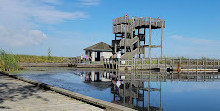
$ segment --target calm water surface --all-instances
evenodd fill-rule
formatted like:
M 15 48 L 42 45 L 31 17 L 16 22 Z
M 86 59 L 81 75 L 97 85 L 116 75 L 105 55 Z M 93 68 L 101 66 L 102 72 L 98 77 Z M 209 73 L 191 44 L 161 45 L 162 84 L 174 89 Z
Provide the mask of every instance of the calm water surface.
M 99 99 L 110 102 L 126 106 L 135 109 L 140 110 L 161 111 L 159 110 L 168 111 L 220 111 L 220 82 L 218 73 L 196 73 L 188 72 L 179 74 L 175 73 L 159 72 L 149 72 L 145 71 L 133 72 L 117 72 L 110 70 L 98 70 L 84 69 L 62 68 L 29 68 L 28 70 L 16 73 L 16 74 L 25 78 L 33 80 L 42 82 L 47 84 L 65 89 L 78 93 Z

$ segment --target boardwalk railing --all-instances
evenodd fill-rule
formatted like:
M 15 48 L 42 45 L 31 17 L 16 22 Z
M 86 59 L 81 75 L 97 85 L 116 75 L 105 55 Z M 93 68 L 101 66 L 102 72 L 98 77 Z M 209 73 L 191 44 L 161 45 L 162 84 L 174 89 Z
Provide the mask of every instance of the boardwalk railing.
M 72 63 L 76 64 L 81 63 L 87 63 L 87 64 L 91 63 L 91 60 L 89 59 L 83 58 L 82 60 L 80 56 L 72 58 L 71 57 L 72 61 L 71 59 Z
M 146 58 L 134 58 L 132 59 L 125 59 L 127 60 L 119 59 L 104 59 L 104 62 L 105 68 L 118 69 L 121 67 L 131 67 L 131 69 L 148 69 L 159 68 L 168 69 L 166 68 L 177 69 L 179 68 L 184 69 L 219 69 L 220 67 L 220 60 L 214 59 L 184 59 L 162 58 L 150 58 L 152 59 Z

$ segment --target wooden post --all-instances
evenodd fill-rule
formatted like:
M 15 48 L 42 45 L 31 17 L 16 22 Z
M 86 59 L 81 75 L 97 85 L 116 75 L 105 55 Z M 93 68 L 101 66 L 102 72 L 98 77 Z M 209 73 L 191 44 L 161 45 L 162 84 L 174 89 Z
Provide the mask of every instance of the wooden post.
M 161 59 L 163 56 L 163 24 L 164 26 L 163 21 L 162 22 L 161 35 Z
M 108 68 L 108 59 L 106 59 L 106 68 Z
M 172 67 L 174 67 L 174 59 L 172 57 Z
M 117 51 L 116 39 L 117 35 L 115 33 L 115 44 L 113 45 L 115 45 L 114 49 L 114 53 L 118 52 Z
M 218 61 L 218 69 L 219 67 L 219 59 Z
M 108 61 L 108 67 L 110 70 L 110 58 Z
M 190 63 L 190 59 L 189 58 L 187 63 L 188 67 L 188 70 L 190 68 L 189 63 Z
M 131 69 L 133 69 L 133 63 L 134 59 L 133 61 L 134 58 L 132 57 L 131 65 Z
M 165 71 L 167 69 L 166 62 L 166 57 L 165 60 Z
M 112 60 L 112 68 L 111 69 L 115 68 L 114 67 L 114 60 Z
M 198 71 L 198 59 L 196 59 L 196 68 Z
M 160 111 L 162 111 L 162 79 L 160 82 Z
M 150 22 L 149 27 L 149 57 L 151 60 L 151 17 L 149 17 L 150 21 L 148 22 Z
M 145 47 L 146 43 L 145 45 L 146 39 L 146 34 L 145 36 L 146 31 L 144 27 L 144 48 L 143 46 L 144 50 L 143 48 L 144 54 L 144 59 L 145 57 Z M 133 32 L 132 33 L 133 35 Z
M 205 68 L 204 60 L 202 60 L 203 63 L 202 64 L 203 68 Z
M 148 110 L 150 110 L 150 84 L 151 72 L 150 73 L 148 81 Z
M 215 66 L 215 59 L 213 59 L 213 70 Z
M 118 60 L 118 65 L 117 69 L 121 68 L 120 67 L 121 61 L 119 57 Z
M 111 62 L 113 59 L 110 60 L 109 58 L 109 69 L 111 69 Z
M 108 59 L 106 59 L 106 68 L 108 68 Z
M 191 59 L 189 59 L 189 67 L 191 67 Z
M 138 40 L 138 58 L 140 58 L 140 40 Z
M 178 72 L 178 76 L 179 76 L 180 68 L 179 62 L 177 67 L 179 68 L 177 68 Z
M 115 64 L 115 69 L 118 69 L 118 62 L 120 61 L 116 61 Z
M 107 69 L 106 59 L 104 58 L 105 69 L 106 67 Z
M 198 71 L 196 71 L 196 81 L 198 81 Z
M 126 49 L 127 51 L 126 47 L 127 43 L 126 45 L 127 33 L 127 25 L 125 25 L 125 36 L 124 47 L 124 51 L 125 49 L 124 54 L 126 54 Z
M 105 57 L 104 60 L 105 68 L 107 68 L 107 63 Z
M 134 57 L 134 68 L 136 71 L 136 59 Z
M 107 62 L 107 68 L 110 68 L 110 64 L 109 66 L 110 62 L 110 59 L 108 59 Z
M 159 58 L 157 58 L 157 66 L 159 69 Z
M 205 59 L 205 69 L 207 69 L 207 59 Z
M 143 58 L 141 58 L 141 67 L 143 70 Z

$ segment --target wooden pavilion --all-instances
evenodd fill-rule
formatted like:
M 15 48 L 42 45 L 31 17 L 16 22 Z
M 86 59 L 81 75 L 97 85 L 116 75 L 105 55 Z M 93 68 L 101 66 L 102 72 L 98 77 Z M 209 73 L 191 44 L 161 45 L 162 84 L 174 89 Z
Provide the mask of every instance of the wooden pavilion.
M 84 49 L 85 50 L 85 54 L 92 58 L 92 62 L 99 61 L 100 61 L 101 57 L 103 56 L 105 58 L 110 58 L 111 55 L 112 57 L 112 47 L 109 45 L 103 42 L 100 42 L 96 44 L 91 46 Z

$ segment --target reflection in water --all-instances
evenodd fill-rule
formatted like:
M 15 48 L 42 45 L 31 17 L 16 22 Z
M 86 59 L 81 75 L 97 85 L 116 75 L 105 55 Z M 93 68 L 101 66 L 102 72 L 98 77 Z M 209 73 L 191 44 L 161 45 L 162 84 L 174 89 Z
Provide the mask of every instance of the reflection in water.
M 103 71 L 97 72 L 93 71 L 89 72 L 84 72 L 85 82 L 88 84 L 96 84 L 96 86 L 96 87 L 100 87 L 100 85 L 97 85 L 98 81 L 100 83 L 101 81 L 101 87 L 105 84 L 105 88 L 110 87 L 111 87 L 111 94 L 113 94 L 113 101 L 111 102 L 118 104 L 135 109 L 139 110 L 150 111 L 163 111 L 162 104 L 162 82 L 171 81 L 209 81 L 218 80 L 220 76 L 216 73 L 196 72 L 197 73 L 192 72 L 180 73 L 182 74 L 176 73 L 159 72 L 143 71 L 138 71 L 127 73 L 111 71 L 107 70 L 109 71 Z M 151 96 L 155 96 L 155 94 L 158 103 L 157 106 L 153 105 L 151 105 Z M 153 85 L 155 86 L 151 86 L 151 83 L 155 84 Z M 108 82 L 111 81 L 111 84 Z M 157 83 L 156 87 L 155 83 Z
M 23 77 L 41 82 L 66 89 L 75 92 L 88 96 L 129 107 L 135 109 L 139 110 L 154 111 L 174 111 L 178 108 L 178 110 L 183 109 L 182 111 L 187 110 L 219 110 L 218 104 L 220 99 L 220 95 L 219 73 L 209 72 L 191 72 L 179 73 L 169 72 L 171 73 L 163 72 L 140 71 L 126 72 L 121 72 L 113 70 L 101 70 L 70 69 L 53 72 L 36 72 L 31 74 L 27 74 L 27 72 L 21 72 L 24 73 Z M 204 94 L 210 96 L 203 96 Z M 191 109 L 186 108 L 190 107 Z M 195 107 L 196 109 L 192 109 Z
M 114 96 L 113 97 L 113 101 L 111 102 L 119 104 L 135 109 L 139 110 L 154 111 L 162 111 L 162 91 L 162 81 L 160 81 L 160 83 L 159 87 L 151 87 L 151 74 L 144 75 L 142 71 L 141 75 L 137 75 L 134 73 L 132 73 L 128 76 L 117 73 L 116 78 L 115 78 L 112 80 L 113 84 L 111 88 L 111 92 Z M 160 99 L 160 105 L 158 106 L 154 106 L 150 104 L 150 96 L 156 91 L 157 91 L 160 93 L 160 97 L 157 99 Z M 117 82 L 121 83 L 119 88 Z M 125 76 L 125 78 L 121 79 L 122 76 Z M 136 76 L 140 77 L 141 78 L 136 78 Z M 145 84 L 147 81 L 147 85 Z M 116 83 L 114 82 L 117 81 Z M 146 77 L 143 77 L 144 76 Z

